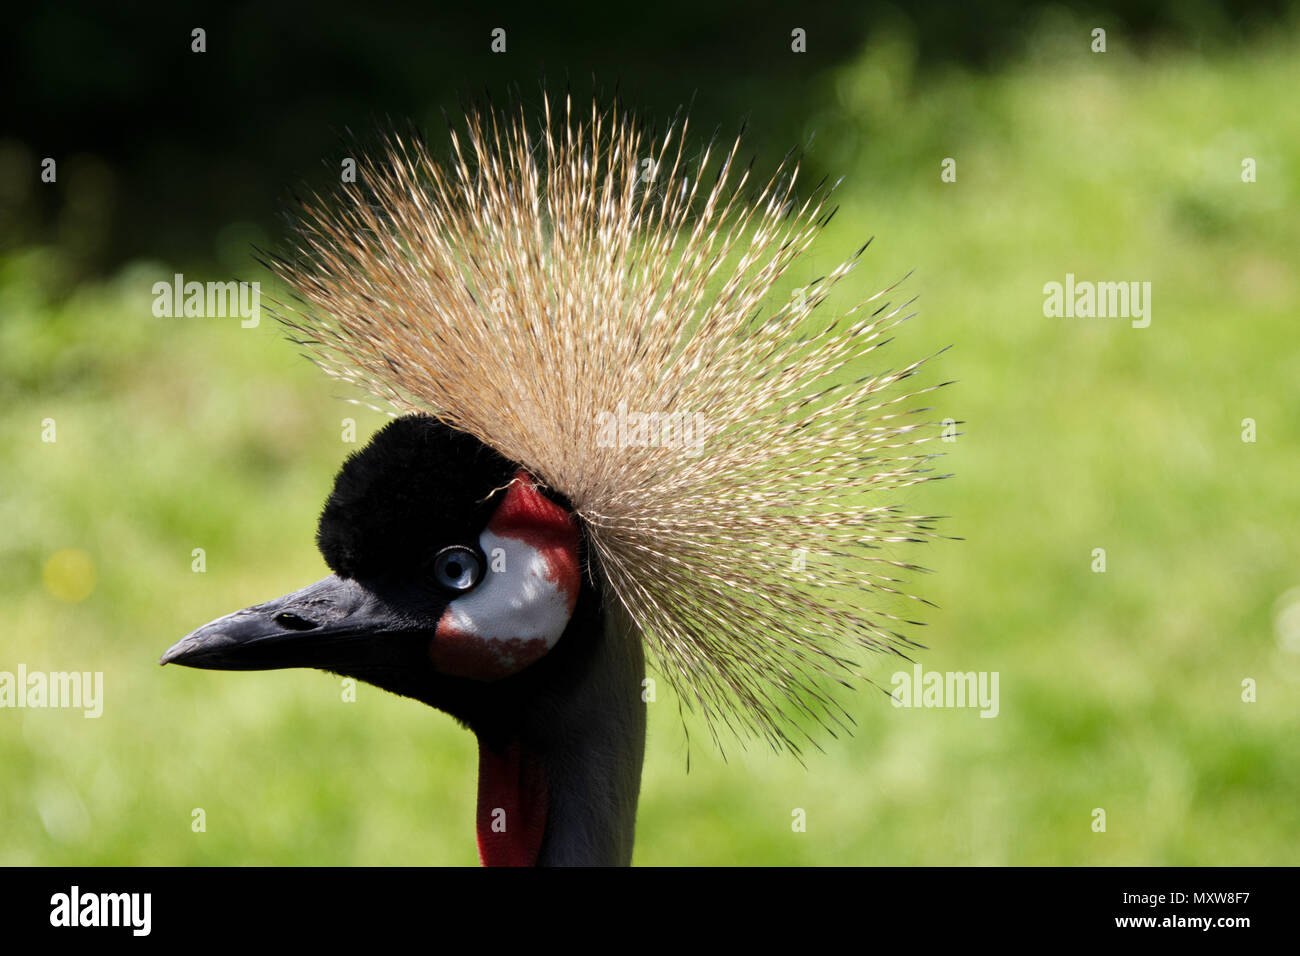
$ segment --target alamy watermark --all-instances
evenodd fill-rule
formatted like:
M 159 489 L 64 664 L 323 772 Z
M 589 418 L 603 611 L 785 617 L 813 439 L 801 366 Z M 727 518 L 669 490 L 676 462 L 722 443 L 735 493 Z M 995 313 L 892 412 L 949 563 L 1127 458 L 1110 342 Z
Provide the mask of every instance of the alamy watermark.
M 82 892 L 79 886 L 73 884 L 68 893 L 57 893 L 51 896 L 50 925 L 54 927 L 119 927 L 130 928 L 134 936 L 149 936 L 151 931 L 151 892 L 105 893 Z
M 176 273 L 171 281 L 156 281 L 151 288 L 154 298 L 152 310 L 155 317 L 240 317 L 242 328 L 255 328 L 260 322 L 260 282 L 210 282 L 185 281 L 183 274 Z
M 28 672 L 25 664 L 19 664 L 16 672 L 0 671 L 0 708 L 55 708 L 82 709 L 85 718 L 99 718 L 103 711 L 103 672 Z
M 651 412 L 629 411 L 624 401 L 619 403 L 615 412 L 601 411 L 594 416 L 597 429 L 596 442 L 598 447 L 636 448 L 657 447 L 681 448 L 688 457 L 698 456 L 702 451 L 705 428 L 704 414 L 697 412 Z
M 1066 273 L 1065 283 L 1050 281 L 1043 286 L 1044 301 L 1043 312 L 1045 317 L 1086 318 L 1129 318 L 1133 328 L 1147 328 L 1151 322 L 1151 282 L 1108 282 L 1076 281 L 1073 273 Z
M 981 718 L 994 718 L 1000 712 L 999 691 L 999 672 L 923 672 L 921 665 L 915 664 L 912 672 L 898 671 L 891 676 L 892 702 L 895 707 L 936 708 L 979 708 Z

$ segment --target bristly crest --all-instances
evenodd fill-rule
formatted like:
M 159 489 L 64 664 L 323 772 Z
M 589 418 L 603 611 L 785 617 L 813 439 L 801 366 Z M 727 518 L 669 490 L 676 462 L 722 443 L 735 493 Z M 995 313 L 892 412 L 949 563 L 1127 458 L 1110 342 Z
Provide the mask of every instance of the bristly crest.
M 774 290 L 829 218 L 824 190 L 796 195 L 797 164 L 784 163 L 764 186 L 736 163 L 739 138 L 713 170 L 709 149 L 695 160 L 683 145 L 684 120 L 653 140 L 616 109 L 579 115 L 566 97 L 561 117 L 546 99 L 536 136 L 523 113 L 471 109 L 444 165 L 414 139 L 391 134 L 381 154 L 358 162 L 357 179 L 332 200 L 303 203 L 296 249 L 271 264 L 300 302 L 279 317 L 326 371 L 406 410 L 431 414 L 481 440 L 567 498 L 583 522 L 600 571 L 686 708 L 702 710 L 716 739 L 721 726 L 797 752 L 811 722 L 832 731 L 849 717 L 829 692 L 856 677 L 855 650 L 905 650 L 904 620 L 881 608 L 900 595 L 898 572 L 921 570 L 893 556 L 889 544 L 935 537 L 927 517 L 902 514 L 890 494 L 932 476 L 915 446 L 936 436 L 937 423 L 917 419 L 910 392 L 894 387 L 922 364 L 863 377 L 858 360 L 882 345 L 907 306 L 868 308 L 884 291 L 827 322 L 811 314 L 853 265 L 856 255 L 793 297 L 778 300 Z M 692 416 L 648 420 L 663 431 L 653 440 L 636 412 Z M 682 440 L 692 423 L 702 424 L 697 450 Z M 634 426 L 624 433 L 609 425 L 619 414 Z

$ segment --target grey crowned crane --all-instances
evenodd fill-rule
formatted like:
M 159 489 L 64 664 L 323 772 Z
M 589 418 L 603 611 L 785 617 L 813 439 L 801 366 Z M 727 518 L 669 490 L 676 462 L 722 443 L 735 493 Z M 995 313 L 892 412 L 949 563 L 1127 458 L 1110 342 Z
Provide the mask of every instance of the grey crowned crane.
M 688 162 L 679 125 L 654 140 L 614 109 L 578 116 L 568 99 L 559 118 L 546 102 L 537 137 L 524 115 L 471 112 L 442 164 L 423 145 L 395 136 L 333 200 L 304 203 L 295 248 L 268 263 L 295 293 L 277 316 L 326 371 L 405 412 L 344 463 L 321 515 L 317 543 L 333 575 L 293 593 L 212 621 L 168 649 L 161 662 L 228 670 L 310 667 L 347 675 L 445 711 L 477 735 L 479 746 L 478 844 L 483 864 L 629 864 L 645 743 L 645 651 L 686 709 L 701 712 L 712 733 L 761 738 L 787 751 L 852 722 L 831 692 L 859 680 L 859 652 L 906 650 L 903 573 L 914 569 L 891 545 L 934 537 L 930 518 L 900 511 L 890 492 L 934 476 L 917 446 L 938 433 L 911 398 L 937 387 L 899 388 L 923 363 L 875 374 L 860 360 L 883 344 L 907 306 L 861 304 L 824 321 L 812 316 L 858 255 L 787 297 L 776 294 L 791 265 L 830 218 L 823 189 L 796 195 L 796 168 L 785 165 L 757 189 L 735 162 L 738 146 Z

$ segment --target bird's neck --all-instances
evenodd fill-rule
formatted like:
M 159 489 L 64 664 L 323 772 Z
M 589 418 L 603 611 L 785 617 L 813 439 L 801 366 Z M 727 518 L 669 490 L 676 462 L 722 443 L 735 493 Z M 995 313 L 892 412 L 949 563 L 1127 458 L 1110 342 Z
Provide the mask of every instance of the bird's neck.
M 522 729 L 511 739 L 488 742 L 481 735 L 477 825 L 480 856 L 484 865 L 627 865 L 631 861 L 637 803 L 644 752 L 646 712 L 642 695 L 645 670 L 640 638 L 631 632 L 619 613 L 597 616 L 584 635 L 566 634 L 561 643 L 575 637 L 587 645 L 585 665 L 570 686 L 552 695 L 540 696 L 517 725 Z

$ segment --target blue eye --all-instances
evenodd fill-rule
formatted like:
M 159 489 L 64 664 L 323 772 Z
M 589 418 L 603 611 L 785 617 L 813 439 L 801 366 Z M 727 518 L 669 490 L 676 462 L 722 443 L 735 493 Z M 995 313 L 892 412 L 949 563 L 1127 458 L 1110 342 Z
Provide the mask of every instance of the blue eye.
M 448 591 L 465 592 L 476 586 L 483 574 L 483 561 L 476 550 L 462 546 L 451 546 L 439 551 L 434 562 L 434 576 L 437 584 Z

